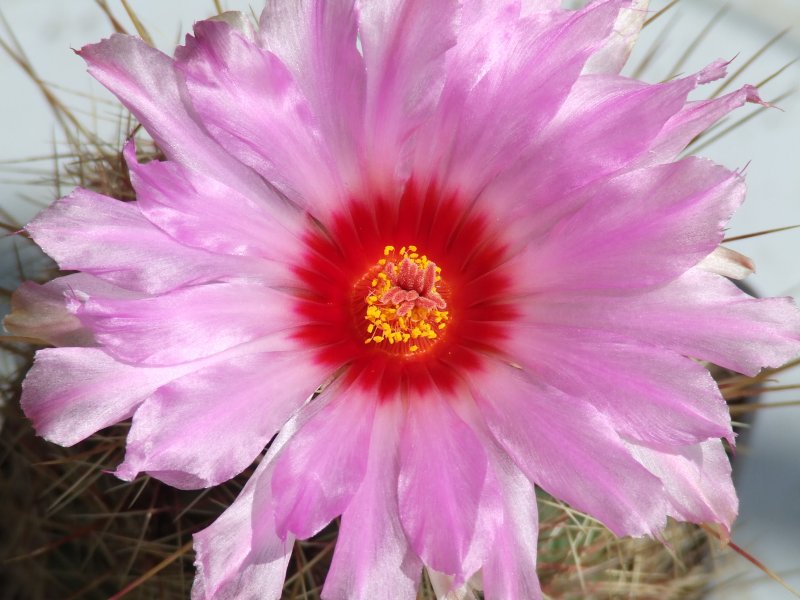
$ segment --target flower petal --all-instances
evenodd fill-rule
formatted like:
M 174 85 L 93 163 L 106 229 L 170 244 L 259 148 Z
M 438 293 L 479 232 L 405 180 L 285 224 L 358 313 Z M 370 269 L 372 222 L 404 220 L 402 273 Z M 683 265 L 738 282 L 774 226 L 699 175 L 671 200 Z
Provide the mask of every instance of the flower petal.
M 763 367 L 777 367 L 800 354 L 800 313 L 790 298 L 755 299 L 741 291 L 727 279 L 699 268 L 693 268 L 676 280 L 664 286 L 636 295 L 566 295 L 537 298 L 536 302 L 520 307 L 526 321 L 552 325 L 557 324 L 603 330 L 632 337 L 649 344 L 656 344 L 695 358 L 703 359 L 744 374 L 754 375 Z
M 257 275 L 268 281 L 286 277 L 264 261 L 256 262 L 245 257 L 223 256 L 184 246 L 155 226 L 142 215 L 135 203 L 126 203 L 79 188 L 38 215 L 26 228 L 42 249 L 56 261 L 62 270 L 78 270 L 94 275 L 126 289 L 155 293 L 166 291 L 185 284 Z
M 519 161 L 564 102 L 588 58 L 608 34 L 623 2 L 612 0 L 594 3 L 585 9 L 567 12 L 543 26 L 536 17 L 517 19 L 512 6 L 497 15 L 500 40 L 488 35 L 488 47 L 480 46 L 448 65 L 449 74 L 436 115 L 420 133 L 414 172 L 428 173 L 434 169 L 428 176 L 441 181 L 449 181 L 468 197 L 478 193 L 500 173 L 505 172 Z M 477 83 L 461 72 L 474 73 L 476 60 L 486 61 L 485 74 Z
M 433 3 L 427 0 L 373 1 L 358 0 L 356 4 L 359 17 L 359 33 L 367 75 L 367 87 L 365 111 L 365 154 L 370 157 L 370 175 L 376 178 L 378 186 L 384 183 L 384 179 L 393 185 L 395 173 L 405 176 L 403 164 L 404 150 L 407 140 L 433 110 L 443 85 L 446 51 L 456 43 L 455 29 L 459 15 L 459 8 L 456 0 L 442 0 Z
M 596 518 L 618 535 L 646 535 L 663 528 L 666 514 L 661 483 L 634 459 L 614 429 L 611 421 L 591 405 L 578 397 L 566 395 L 537 383 L 518 369 L 495 362 L 480 377 L 472 376 L 472 391 L 493 435 L 528 478 L 556 497 Z
M 633 444 L 628 445 L 634 456 L 651 472 L 663 482 L 668 497 L 668 514 L 678 520 L 696 523 L 717 523 L 729 533 L 732 523 L 738 513 L 738 501 L 731 477 L 731 465 L 720 440 L 710 440 L 700 444 L 674 449 L 671 453 Z
M 280 433 L 234 503 L 210 526 L 194 535 L 196 576 L 192 590 L 192 600 L 280 600 L 288 563 L 294 542 L 293 535 L 282 539 L 276 534 L 270 492 L 275 456 L 296 430 L 297 422 L 295 417 Z
M 134 36 L 116 34 L 99 43 L 82 47 L 78 54 L 87 61 L 89 72 L 121 100 L 142 124 L 168 158 L 196 171 L 202 172 L 236 189 L 249 198 L 275 198 L 274 194 L 255 173 L 240 163 L 216 143 L 197 120 L 191 107 L 187 104 L 185 84 L 175 70 L 172 59 Z
M 161 387 L 137 409 L 128 435 L 125 461 L 116 469 L 116 476 L 131 481 L 141 471 L 175 487 L 189 489 L 216 485 L 240 473 L 256 458 L 276 432 L 316 389 L 323 382 L 325 374 L 315 367 L 309 355 L 296 352 L 259 352 L 215 361 L 205 367 Z
M 331 210 L 342 201 L 345 193 L 332 157 L 309 105 L 290 73 L 275 55 L 262 49 L 225 23 L 218 21 L 201 21 L 194 25 L 194 37 L 187 35 L 186 44 L 176 52 L 177 66 L 184 75 L 193 106 L 206 128 L 225 149 L 274 184 L 295 203 L 309 210 Z
M 130 417 L 138 406 L 159 387 L 187 372 L 191 367 L 184 365 L 166 368 L 143 368 L 126 365 L 116 361 L 102 350 L 95 348 L 56 348 L 37 351 L 35 362 L 23 384 L 21 403 L 24 412 L 33 423 L 37 433 L 49 441 L 65 446 L 71 446 L 99 430 Z
M 12 312 L 4 318 L 3 324 L 10 333 L 20 336 L 38 339 L 55 346 L 95 346 L 96 343 L 91 332 L 86 329 L 74 313 L 74 309 L 84 295 L 99 294 L 112 297 L 129 298 L 141 297 L 141 294 L 119 288 L 99 278 L 81 273 L 76 273 L 52 280 L 42 285 L 29 281 L 22 284 L 12 295 Z
M 313 0 L 298 0 L 291 2 L 280 0 L 268 0 L 260 18 L 260 35 L 263 46 L 276 55 L 291 72 L 316 117 L 316 121 L 348 189 L 355 190 L 361 183 L 363 124 L 366 83 L 366 74 L 363 59 L 357 48 L 357 16 L 353 0 L 336 0 L 325 2 Z
M 120 360 L 145 365 L 160 365 L 181 363 L 213 355 L 243 343 L 275 334 L 273 350 L 287 349 L 295 346 L 286 332 L 298 323 L 298 318 L 293 315 L 291 297 L 261 285 L 240 283 L 217 283 L 178 289 L 165 295 L 133 300 L 90 296 L 79 308 L 77 313 L 81 320 L 93 333 L 98 343 Z
M 619 73 L 626 63 L 635 43 L 638 38 L 645 21 L 649 15 L 648 10 L 649 0 L 633 0 L 630 7 L 622 10 L 616 20 L 612 34 L 602 49 L 591 57 L 587 63 L 584 72 L 587 73 Z
M 708 370 L 694 361 L 668 350 L 616 337 L 610 333 L 560 327 L 522 325 L 513 330 L 508 341 L 508 352 L 513 361 L 524 367 L 536 380 L 587 401 L 608 417 L 615 430 L 624 438 L 670 450 L 676 446 L 694 444 L 710 438 L 727 437 L 732 444 L 733 439 L 728 408 Z
M 751 259 L 727 247 L 719 246 L 710 254 L 700 262 L 697 266 L 705 270 L 733 279 L 740 280 L 744 279 L 755 272 L 755 265 Z
M 366 469 L 375 405 L 374 397 L 354 387 L 342 389 L 340 383 L 323 392 L 333 400 L 306 421 L 278 456 L 272 482 L 272 491 L 278 536 L 284 537 L 290 532 L 300 538 L 310 538 L 346 509 L 361 483 Z
M 361 485 L 343 514 L 334 555 L 325 583 L 322 595 L 326 600 L 414 600 L 422 566 L 420 559 L 411 552 L 399 519 L 397 493 L 399 425 L 402 421 L 402 413 L 397 403 L 382 403 L 376 410 L 365 475 Z
M 270 206 L 260 198 L 248 198 L 226 184 L 175 162 L 152 161 L 142 165 L 136 160 L 135 147 L 132 140 L 126 146 L 124 153 L 137 198 L 137 206 L 145 217 L 182 244 L 221 254 L 252 256 L 280 261 L 298 252 L 299 213 L 289 207 Z
M 448 404 L 448 400 L 434 394 L 411 398 L 401 435 L 400 448 L 400 464 L 398 496 L 401 522 L 413 549 L 428 567 L 454 577 L 455 587 L 461 586 L 484 562 L 502 514 L 497 487 L 492 471 L 488 468 L 486 455 L 476 435 Z
M 709 255 L 722 242 L 724 226 L 744 198 L 746 188 L 740 176 L 708 161 L 691 157 L 678 162 L 632 171 L 585 188 L 578 193 L 586 200 L 567 200 L 567 204 L 582 206 L 528 246 L 516 260 L 525 273 L 537 273 L 533 279 L 520 275 L 517 279 L 533 292 L 591 289 L 641 288 L 659 284 L 674 279 Z

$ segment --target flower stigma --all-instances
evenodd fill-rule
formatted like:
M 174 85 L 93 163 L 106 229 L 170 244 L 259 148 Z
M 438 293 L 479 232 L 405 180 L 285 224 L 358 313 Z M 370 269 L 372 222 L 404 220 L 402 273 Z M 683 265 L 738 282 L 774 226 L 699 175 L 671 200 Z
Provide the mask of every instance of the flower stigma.
M 383 256 L 367 274 L 368 282 L 368 291 L 365 298 L 366 305 L 364 318 L 367 323 L 364 344 L 378 344 L 384 349 L 404 355 L 413 355 L 430 349 L 440 338 L 447 326 L 449 318 L 447 303 L 441 293 L 443 283 L 440 268 L 425 255 L 420 255 L 415 245 L 403 246 L 398 252 L 392 244 L 384 247 Z

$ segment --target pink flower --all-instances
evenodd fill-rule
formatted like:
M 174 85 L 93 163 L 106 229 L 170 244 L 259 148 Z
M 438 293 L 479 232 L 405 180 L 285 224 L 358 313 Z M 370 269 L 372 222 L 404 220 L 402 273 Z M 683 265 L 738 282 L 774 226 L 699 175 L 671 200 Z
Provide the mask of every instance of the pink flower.
M 178 487 L 212 486 L 241 472 L 280 431 L 242 495 L 214 525 L 197 535 L 196 598 L 279 598 L 292 539 L 311 536 L 341 514 L 341 528 L 324 598 L 413 598 L 423 564 L 457 587 L 480 570 L 487 599 L 529 599 L 541 596 L 535 570 L 537 523 L 534 484 L 598 519 L 619 535 L 654 535 L 669 517 L 730 527 L 738 507 L 720 437 L 734 442 L 726 405 L 700 358 L 747 374 L 782 363 L 800 351 L 800 318 L 789 299 L 752 300 L 719 274 L 746 274 L 748 263 L 719 248 L 725 224 L 745 195 L 741 176 L 700 158 L 675 159 L 693 137 L 743 102 L 760 102 L 750 86 L 709 102 L 686 101 L 694 87 L 725 75 L 719 62 L 694 75 L 652 85 L 617 75 L 645 15 L 622 0 L 599 0 L 578 11 L 563 11 L 556 0 L 488 1 L 269 1 L 257 30 L 240 14 L 198 23 L 173 60 L 135 38 L 119 35 L 80 50 L 90 69 L 142 122 L 169 160 L 139 164 L 132 143 L 125 151 L 138 201 L 123 203 L 80 189 L 42 213 L 26 229 L 62 269 L 80 271 L 39 288 L 30 284 L 19 290 L 9 328 L 67 346 L 41 350 L 25 385 L 22 405 L 43 437 L 70 445 L 104 427 L 133 416 L 125 460 L 116 473 L 127 480 L 143 471 Z

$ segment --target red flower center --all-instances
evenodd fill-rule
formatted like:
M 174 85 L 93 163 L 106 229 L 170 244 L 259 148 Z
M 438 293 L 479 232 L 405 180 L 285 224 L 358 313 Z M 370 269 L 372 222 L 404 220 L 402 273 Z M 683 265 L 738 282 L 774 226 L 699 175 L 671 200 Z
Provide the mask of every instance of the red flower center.
M 345 368 L 346 376 L 358 380 L 384 397 L 395 397 L 400 391 L 408 388 L 449 390 L 463 370 L 480 368 L 482 354 L 503 352 L 500 345 L 509 321 L 516 316 L 508 296 L 511 279 L 501 268 L 506 258 L 502 238 L 488 228 L 489 219 L 453 195 L 444 195 L 433 186 L 423 192 L 410 182 L 399 199 L 352 200 L 346 209 L 324 224 L 312 222 L 305 237 L 306 251 L 294 269 L 303 286 L 298 293 L 297 308 L 305 322 L 297 337 L 314 350 L 318 361 L 335 369 Z M 419 244 L 395 248 L 397 242 Z

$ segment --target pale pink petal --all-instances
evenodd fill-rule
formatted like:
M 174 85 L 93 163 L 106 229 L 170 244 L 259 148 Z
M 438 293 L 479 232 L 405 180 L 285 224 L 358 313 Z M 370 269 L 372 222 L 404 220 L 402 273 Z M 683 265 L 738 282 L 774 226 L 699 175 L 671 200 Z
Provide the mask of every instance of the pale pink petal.
M 479 45 L 456 51 L 466 52 L 465 56 L 456 55 L 449 67 L 453 74 L 446 82 L 436 114 L 420 131 L 415 164 L 415 175 L 420 172 L 434 179 L 454 182 L 462 193 L 469 195 L 477 193 L 499 174 L 508 170 L 541 136 L 541 132 L 565 100 L 591 53 L 600 46 L 607 35 L 623 3 L 613 0 L 593 4 L 585 9 L 568 13 L 543 27 L 535 18 L 516 19 L 512 7 L 498 13 L 498 32 L 488 38 L 488 47 Z M 471 77 L 477 63 L 486 62 L 486 71 L 481 80 L 473 84 Z
M 161 387 L 137 409 L 128 435 L 125 459 L 115 472 L 118 477 L 129 480 L 144 472 L 175 487 L 189 489 L 216 485 L 240 473 L 255 459 L 275 433 L 312 394 L 328 375 L 315 366 L 311 354 L 297 352 L 260 352 L 218 361 Z
M 731 477 L 731 465 L 720 440 L 710 440 L 701 444 L 684 447 L 676 447 L 670 451 L 656 450 L 644 446 L 629 444 L 630 451 L 645 467 L 663 482 L 668 500 L 667 514 L 681 521 L 696 523 L 718 523 L 729 535 L 732 522 L 738 513 L 738 501 Z
M 589 330 L 537 325 L 521 325 L 510 332 L 507 349 L 509 356 L 536 380 L 587 401 L 608 417 L 614 429 L 623 437 L 667 449 L 675 446 L 694 444 L 710 438 L 725 437 L 733 441 L 728 408 L 708 370 L 699 363 L 668 350 L 647 344 L 616 338 L 613 334 Z
M 503 499 L 503 524 L 498 531 L 489 558 L 482 569 L 482 581 L 485 598 L 509 600 L 539 600 L 542 596 L 536 569 L 538 534 L 538 519 L 537 500 L 534 487 L 519 470 L 508 459 L 495 451 L 495 471 L 500 481 Z
M 252 171 L 240 163 L 216 143 L 197 120 L 194 111 L 187 102 L 185 85 L 175 70 L 174 60 L 135 37 L 116 34 L 99 43 L 85 46 L 77 53 L 87 61 L 89 72 L 118 97 L 144 126 L 168 158 L 225 183 L 250 198 L 276 198 L 268 186 Z
M 412 600 L 416 598 L 416 590 L 423 565 L 410 549 L 399 519 L 397 492 L 398 465 L 397 455 L 402 409 L 397 403 L 385 403 L 377 407 L 368 454 L 367 466 L 363 481 L 342 516 L 334 555 L 321 596 L 326 600 Z
M 92 296 L 83 302 L 77 311 L 79 318 L 93 333 L 96 340 L 107 351 L 120 360 L 143 365 L 160 365 L 181 363 L 209 356 L 250 341 L 275 334 L 274 350 L 287 349 L 297 345 L 288 341 L 288 330 L 300 323 L 300 316 L 293 313 L 292 298 L 281 292 L 256 284 L 234 283 L 217 283 L 178 289 L 164 295 L 135 300 Z
M 698 85 L 724 75 L 725 62 L 717 61 L 693 76 L 653 85 L 615 75 L 588 75 L 578 78 L 560 109 L 543 132 L 528 145 L 510 168 L 505 171 L 481 193 L 487 208 L 495 207 L 497 217 L 511 224 L 522 219 L 509 239 L 547 231 L 554 221 L 570 211 L 573 205 L 563 199 L 575 189 L 618 171 L 630 169 L 633 160 L 645 161 L 656 138 L 666 122 L 683 108 L 688 94 Z M 619 123 L 635 123 L 636 127 L 622 127 Z
M 135 203 L 123 202 L 82 189 L 76 189 L 73 193 L 59 200 L 36 217 L 26 228 L 38 245 L 59 264 L 62 270 L 79 270 L 106 280 L 126 289 L 157 293 L 188 284 L 215 280 L 257 276 L 267 281 L 284 280 L 286 274 L 263 261 L 256 261 L 243 257 L 217 255 L 200 249 L 186 247 L 155 226 L 142 215 Z
M 555 225 L 544 235 L 528 245 L 516 260 L 519 270 L 520 288 L 531 292 L 648 287 L 674 279 L 709 255 L 723 239 L 725 225 L 744 198 L 745 186 L 740 176 L 706 160 L 691 157 L 678 162 L 635 170 L 584 188 L 578 194 L 582 199 L 567 199 L 565 204 L 582 207 Z
M 216 253 L 251 256 L 280 261 L 301 251 L 298 238 L 301 218 L 299 213 L 287 205 L 282 208 L 265 203 L 261 198 L 248 198 L 226 184 L 175 162 L 152 161 L 144 164 L 137 163 L 134 142 L 127 144 L 124 152 L 132 183 L 136 191 L 137 206 L 145 217 L 182 244 Z
M 493 362 L 480 376 L 473 376 L 472 392 L 478 403 L 492 434 L 530 480 L 552 495 L 599 520 L 617 535 L 645 535 L 660 530 L 665 524 L 665 510 L 662 484 L 634 459 L 613 427 L 613 422 L 585 400 L 546 387 L 519 369 Z
M 296 430 L 297 419 L 292 419 L 280 433 L 234 503 L 210 526 L 193 535 L 197 570 L 191 596 L 192 600 L 280 600 L 288 563 L 294 542 L 294 537 L 279 538 L 275 530 L 275 523 L 271 503 L 271 480 L 275 465 L 274 457 Z
M 497 484 L 480 441 L 469 425 L 462 420 L 448 404 L 449 400 L 435 394 L 410 398 L 401 435 L 398 495 L 401 522 L 413 549 L 421 558 L 426 566 L 454 577 L 455 587 L 461 586 L 485 561 L 502 514 Z
M 437 600 L 479 600 L 479 597 L 471 584 L 471 580 L 458 587 L 455 583 L 455 577 L 441 573 L 430 568 L 426 568 L 427 576 Z
M 755 272 L 755 265 L 750 258 L 727 247 L 719 246 L 710 254 L 700 262 L 697 266 L 705 270 L 733 279 L 740 280 L 744 279 Z
M 374 177 L 377 185 L 392 184 L 395 175 L 405 176 L 407 167 L 404 162 L 407 140 L 433 110 L 442 88 L 445 72 L 445 54 L 456 42 L 455 30 L 459 16 L 459 8 L 455 0 L 441 0 L 433 3 L 428 0 L 378 0 L 374 1 L 356 0 L 359 19 L 359 35 L 367 74 L 364 135 L 365 139 L 365 153 L 369 158 L 369 176 Z
M 613 32 L 602 49 L 591 57 L 587 63 L 584 72 L 589 73 L 619 73 L 625 65 L 638 38 L 645 20 L 651 15 L 648 11 L 649 0 L 633 0 L 629 8 L 622 9 L 614 25 Z
M 735 109 L 742 106 L 747 102 L 765 105 L 759 96 L 756 87 L 747 85 L 724 96 L 714 99 L 687 103 L 683 109 L 669 119 L 651 144 L 651 150 L 641 159 L 653 162 L 660 162 L 671 160 L 682 151 L 694 138 Z
M 291 74 L 275 55 L 262 49 L 225 23 L 217 21 L 203 21 L 195 24 L 194 37 L 187 36 L 186 45 L 177 51 L 177 66 L 186 77 L 186 84 L 195 110 L 210 133 L 232 155 L 253 168 L 298 204 L 310 210 L 330 210 L 341 202 L 345 193 L 332 157 L 309 105 Z
M 290 71 L 317 118 L 317 123 L 348 189 L 357 189 L 362 179 L 363 152 L 361 148 L 366 84 L 366 73 L 363 60 L 357 48 L 357 17 L 353 0 L 335 0 L 324 2 L 313 0 L 299 0 L 288 2 L 281 0 L 269 0 L 261 14 L 260 31 L 262 45 L 277 56 Z
M 656 344 L 695 358 L 703 359 L 745 374 L 754 375 L 763 367 L 777 367 L 800 354 L 800 316 L 791 298 L 755 299 L 741 291 L 727 279 L 699 268 L 693 268 L 672 283 L 641 294 L 616 296 L 567 294 L 549 297 L 539 296 L 535 302 L 519 306 L 524 319 L 532 323 L 573 326 L 602 330 L 633 337 L 649 344 Z
M 138 406 L 159 387 L 187 372 L 191 367 L 183 365 L 166 368 L 146 368 L 130 366 L 116 361 L 99 348 L 57 348 L 40 350 L 36 355 L 36 359 L 23 384 L 21 403 L 24 412 L 32 422 L 38 434 L 50 441 L 65 446 L 71 446 L 99 430 L 130 417 Z
M 77 304 L 88 295 L 99 294 L 112 297 L 127 298 L 143 297 L 141 294 L 119 288 L 101 279 L 82 273 L 77 273 L 52 280 L 42 285 L 30 281 L 22 284 L 13 294 L 11 304 L 12 312 L 4 318 L 3 323 L 7 330 L 14 335 L 38 339 L 55 346 L 95 346 L 96 343 L 91 332 L 87 330 L 74 313 Z
M 332 401 L 307 420 L 277 457 L 275 471 L 271 482 L 277 531 L 283 538 L 290 532 L 300 538 L 311 537 L 346 509 L 360 485 L 365 473 L 376 401 L 374 397 L 355 386 L 338 385 L 325 391 Z

